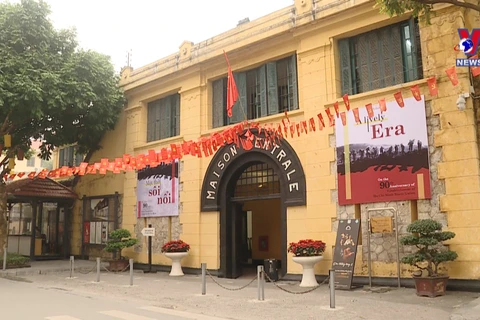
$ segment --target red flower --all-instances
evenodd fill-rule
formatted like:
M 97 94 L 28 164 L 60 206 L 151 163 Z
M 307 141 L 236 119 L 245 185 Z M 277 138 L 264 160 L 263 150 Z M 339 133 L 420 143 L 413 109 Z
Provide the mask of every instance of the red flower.
M 325 250 L 326 245 L 323 241 L 319 240 L 305 239 L 306 240 L 301 240 L 297 243 L 293 242 L 289 244 L 288 248 L 288 252 L 292 253 L 296 256 L 317 256 L 321 255 Z
M 190 250 L 190 246 L 188 244 L 181 240 L 173 240 L 164 244 L 161 249 L 161 252 L 187 252 Z

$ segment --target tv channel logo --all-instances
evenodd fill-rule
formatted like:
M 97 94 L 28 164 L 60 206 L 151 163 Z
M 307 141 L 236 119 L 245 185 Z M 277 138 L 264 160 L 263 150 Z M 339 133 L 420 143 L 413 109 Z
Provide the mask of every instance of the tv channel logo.
M 456 67 L 480 67 L 480 59 L 471 59 L 477 52 L 480 41 L 480 29 L 473 29 L 471 34 L 468 29 L 462 28 L 458 30 L 460 40 L 458 44 L 453 47 L 455 51 L 463 52 L 468 58 L 464 58 L 456 59 Z

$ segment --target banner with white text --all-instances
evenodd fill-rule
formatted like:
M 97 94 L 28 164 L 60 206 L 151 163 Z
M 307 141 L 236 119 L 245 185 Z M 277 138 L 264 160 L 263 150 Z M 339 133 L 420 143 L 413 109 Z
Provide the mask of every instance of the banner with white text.
M 179 202 L 178 195 L 179 189 L 178 166 L 178 159 L 167 164 L 162 163 L 152 169 L 148 167 L 138 171 L 137 178 L 137 218 L 152 217 L 179 216 Z
M 347 122 L 345 127 L 338 118 L 335 125 L 337 164 L 338 190 L 338 201 L 340 205 L 409 200 L 431 198 L 428 142 L 424 96 L 419 102 L 414 97 L 404 99 L 404 107 L 399 107 L 396 101 L 387 102 L 387 110 L 382 113 L 378 105 L 373 105 L 373 114 L 368 115 L 367 108 L 359 108 L 359 119 L 355 119 L 353 112 L 347 112 Z

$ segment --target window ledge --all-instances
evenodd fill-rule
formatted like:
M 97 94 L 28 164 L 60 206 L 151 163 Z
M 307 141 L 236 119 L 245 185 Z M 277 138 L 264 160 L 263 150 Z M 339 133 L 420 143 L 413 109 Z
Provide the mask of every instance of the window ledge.
M 248 121 L 262 124 L 266 123 L 270 123 L 274 122 L 279 121 L 285 117 L 284 113 L 280 113 L 256 119 L 249 119 Z M 231 124 L 231 125 L 219 127 L 211 129 L 205 130 L 201 133 L 201 136 L 208 136 L 214 133 L 220 132 L 224 130 L 229 127 L 234 126 L 234 124 Z M 288 112 L 288 116 L 291 117 L 299 116 L 304 114 L 304 110 L 298 109 L 299 110 L 295 110 Z
M 372 98 L 376 96 L 384 96 L 398 91 L 402 91 L 408 89 L 412 86 L 417 85 L 421 88 L 427 86 L 427 78 L 417 80 L 384 88 L 370 91 L 362 93 L 349 96 L 350 103 L 353 104 L 357 101 L 366 99 L 367 98 Z M 340 97 L 334 101 L 331 101 L 324 104 L 324 108 L 332 107 L 336 101 L 344 103 L 342 97 Z M 429 100 L 432 98 L 425 98 L 425 100 Z M 390 100 L 394 100 L 393 95 Z
M 137 151 L 143 149 L 155 149 L 159 147 L 164 147 L 168 146 L 173 143 L 180 143 L 184 140 L 182 135 L 178 135 L 180 136 L 175 136 L 160 140 L 150 142 L 139 145 L 134 147 L 134 151 Z
M 125 109 L 124 108 L 124 112 L 128 113 L 134 111 L 138 109 L 140 109 L 144 106 L 140 105 L 136 105 L 134 106 L 129 107 Z

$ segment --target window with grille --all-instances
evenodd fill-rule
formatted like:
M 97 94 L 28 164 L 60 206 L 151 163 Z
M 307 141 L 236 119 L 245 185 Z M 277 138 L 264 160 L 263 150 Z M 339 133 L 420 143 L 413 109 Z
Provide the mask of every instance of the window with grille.
M 67 147 L 63 147 L 59 148 L 59 167 L 66 166 L 71 167 L 75 166 L 79 166 L 83 159 L 86 156 L 77 152 L 77 148 L 74 146 L 69 146 Z M 44 163 L 42 163 L 42 167 L 44 167 Z
M 34 167 L 35 165 L 35 157 L 33 154 L 27 161 L 27 166 L 30 167 Z
M 237 181 L 234 194 L 235 198 L 252 197 L 280 194 L 280 186 L 278 176 L 271 167 L 264 163 L 258 163 L 260 164 L 255 164 L 247 168 L 242 174 Z
M 148 103 L 147 138 L 147 142 L 156 141 L 180 135 L 180 94 L 174 94 Z
M 227 91 L 227 77 L 222 78 L 217 80 L 212 83 L 212 124 L 213 128 L 240 122 L 246 119 L 255 119 L 287 111 L 298 109 L 298 94 L 297 77 L 296 54 L 289 57 L 276 61 L 266 63 L 257 68 L 242 72 L 234 73 L 234 78 L 238 89 L 239 97 L 232 110 L 232 118 L 227 117 L 226 111 Z
M 407 21 L 364 33 L 354 37 L 340 40 L 339 44 L 341 68 L 342 94 L 356 94 L 421 79 L 423 75 L 419 29 L 417 19 L 412 19 Z

